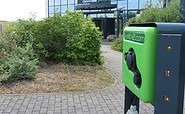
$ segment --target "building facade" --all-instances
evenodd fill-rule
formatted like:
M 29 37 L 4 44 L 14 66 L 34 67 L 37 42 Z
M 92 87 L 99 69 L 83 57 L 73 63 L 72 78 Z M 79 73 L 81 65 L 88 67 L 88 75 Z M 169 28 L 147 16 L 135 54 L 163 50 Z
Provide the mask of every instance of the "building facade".
M 139 9 L 145 8 L 144 7 L 148 0 L 46 0 L 47 16 L 51 16 L 58 12 L 61 12 L 61 15 L 65 15 L 65 11 L 68 9 L 73 12 L 74 9 L 79 10 L 80 10 L 87 16 L 91 17 L 95 23 L 104 33 L 104 37 L 105 39 L 108 35 L 115 34 L 118 36 L 123 30 L 123 26 L 126 21 L 130 18 L 134 16 L 135 16 L 135 14 L 139 13 Z M 150 0 L 149 2 L 155 3 L 159 2 L 159 0 Z

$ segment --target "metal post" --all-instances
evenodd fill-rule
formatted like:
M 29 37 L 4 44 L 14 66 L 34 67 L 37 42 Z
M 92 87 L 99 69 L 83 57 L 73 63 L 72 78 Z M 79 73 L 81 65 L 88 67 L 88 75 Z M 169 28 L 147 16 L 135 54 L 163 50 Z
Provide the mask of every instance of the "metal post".
M 121 34 L 123 34 L 123 16 L 120 16 L 121 18 L 120 17 L 121 21 Z
M 119 15 L 118 13 L 117 22 L 117 34 L 116 35 L 118 39 L 119 36 Z M 118 12 L 119 12 L 119 11 L 118 10 Z
M 128 110 L 128 108 L 129 110 L 131 105 L 132 105 L 134 98 L 134 97 L 136 97 L 135 102 L 137 108 L 136 109 L 138 112 L 139 114 L 139 98 L 136 96 L 134 95 L 136 94 L 133 94 L 125 85 L 125 99 L 124 110 L 124 114 L 126 114 Z
M 154 113 L 157 114 L 183 114 L 183 110 L 184 92 L 184 79 L 185 81 L 184 74 L 184 54 L 183 49 L 184 51 L 184 46 L 183 39 L 181 34 L 159 34 L 158 37 L 157 59 L 156 76 L 155 102 L 154 104 L 155 108 Z
M 68 0 L 68 9 L 70 9 L 70 0 Z
M 124 9 L 124 27 L 126 24 L 126 11 Z
M 128 0 L 127 1 L 127 20 L 126 20 L 128 23 Z
M 54 15 L 56 13 L 55 8 L 55 0 L 54 1 Z

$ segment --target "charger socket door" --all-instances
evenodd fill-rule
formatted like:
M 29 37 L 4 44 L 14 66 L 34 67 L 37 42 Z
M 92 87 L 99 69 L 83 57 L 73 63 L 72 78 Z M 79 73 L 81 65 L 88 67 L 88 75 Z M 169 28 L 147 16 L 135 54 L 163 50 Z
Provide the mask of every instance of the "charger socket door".
M 139 98 L 144 102 L 147 103 L 152 103 L 154 102 L 155 94 L 155 88 L 156 70 L 156 66 L 157 48 L 158 28 L 156 27 L 127 27 L 124 29 L 123 38 L 123 71 L 122 80 L 125 85 L 126 86 Z M 124 57 L 125 57 L 125 54 L 129 52 L 130 49 L 133 49 L 135 53 L 136 59 L 136 64 L 139 71 L 141 75 L 141 86 L 139 86 L 135 85 L 133 81 L 134 74 L 135 73 L 128 69 L 127 64 Z

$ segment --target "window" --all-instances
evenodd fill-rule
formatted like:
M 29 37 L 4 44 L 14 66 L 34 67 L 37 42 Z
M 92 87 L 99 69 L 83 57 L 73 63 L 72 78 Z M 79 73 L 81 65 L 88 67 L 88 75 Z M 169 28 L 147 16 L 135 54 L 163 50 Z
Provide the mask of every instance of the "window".
M 105 14 L 98 14 L 99 19 L 100 18 L 104 18 L 105 16 Z
M 118 1 L 118 9 L 121 8 L 122 10 L 125 9 L 126 9 L 127 5 L 126 7 L 127 4 L 126 1 Z M 123 7 L 124 7 L 124 8 L 123 8 Z
M 152 2 L 154 5 L 158 3 L 159 4 L 159 8 L 163 8 L 163 3 L 164 5 L 163 1 L 157 0 L 152 0 Z
M 65 6 L 61 6 L 61 12 L 64 13 L 67 9 L 67 5 Z
M 94 18 L 96 18 L 96 14 L 90 14 L 89 17 Z
M 117 1 L 112 1 L 111 4 L 117 4 Z
M 51 17 L 55 14 L 50 13 L 52 14 L 49 14 L 49 17 Z
M 61 0 L 61 4 L 63 5 L 68 3 L 68 1 L 66 0 Z
M 74 5 L 70 5 L 70 9 L 69 7 L 70 11 L 72 11 L 73 13 L 74 9 Z
M 75 4 L 77 4 L 77 0 L 74 0 Z
M 49 8 L 49 13 L 54 13 L 54 6 L 50 7 Z
M 113 17 L 113 14 L 111 13 L 106 13 L 106 17 L 111 18 Z
M 60 5 L 60 0 L 55 0 L 55 5 Z
M 49 0 L 49 4 L 50 6 L 54 5 L 54 0 Z
M 74 0 L 70 0 L 70 4 L 74 4 Z
M 128 8 L 131 9 L 138 9 L 138 0 L 132 0 L 128 2 Z
M 145 8 L 145 6 L 147 2 L 147 0 L 140 0 L 140 9 Z
M 60 6 L 55 6 L 55 13 L 60 12 Z

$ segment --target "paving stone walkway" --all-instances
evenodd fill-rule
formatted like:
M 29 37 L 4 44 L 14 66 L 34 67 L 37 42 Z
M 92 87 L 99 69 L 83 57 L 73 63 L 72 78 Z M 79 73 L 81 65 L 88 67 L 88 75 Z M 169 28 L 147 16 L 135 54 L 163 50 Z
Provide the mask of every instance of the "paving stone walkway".
M 124 108 L 123 109 L 124 99 L 124 86 L 121 81 L 122 79 L 122 54 L 119 52 L 114 51 L 110 49 L 110 43 L 105 41 L 102 44 L 102 49 L 103 53 L 102 55 L 106 58 L 106 62 L 104 65 L 115 77 L 118 81 L 115 85 L 109 88 L 102 90 L 92 92 L 88 93 L 63 93 L 41 94 L 26 94 L 10 95 L 0 94 L 0 114 L 55 114 L 123 114 Z M 149 104 L 146 104 L 142 102 L 140 102 L 140 114 L 152 114 L 153 112 L 153 106 Z

